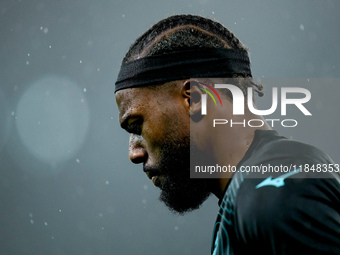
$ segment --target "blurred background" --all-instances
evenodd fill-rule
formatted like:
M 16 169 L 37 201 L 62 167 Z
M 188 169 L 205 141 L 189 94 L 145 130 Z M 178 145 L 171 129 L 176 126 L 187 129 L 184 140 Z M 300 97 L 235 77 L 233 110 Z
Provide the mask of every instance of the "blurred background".
M 230 29 L 250 48 L 252 61 L 253 75 L 265 83 L 267 89 L 278 85 L 299 87 L 302 80 L 313 95 L 307 106 L 314 116 L 305 119 L 298 111 L 295 117 L 300 123 L 296 128 L 277 128 L 281 133 L 289 137 L 315 145 L 326 151 L 339 164 L 338 128 L 339 94 L 340 53 L 339 48 L 340 1 L 334 0 L 282 1 L 260 0 L 237 1 L 221 0 L 176 0 L 172 1 L 156 0 L 135 1 L 127 0 L 68 1 L 36 0 L 0 0 L 0 255 L 25 254 L 69 255 L 74 254 L 209 254 L 213 227 L 218 209 L 217 199 L 211 196 L 198 211 L 180 217 L 171 213 L 158 201 L 159 191 L 144 174 L 141 166 L 133 165 L 128 158 L 128 134 L 121 130 L 118 123 L 118 114 L 113 91 L 121 61 L 131 43 L 142 33 L 159 20 L 170 15 L 183 13 L 198 14 L 215 19 Z M 272 99 L 265 96 L 259 103 L 265 105 Z

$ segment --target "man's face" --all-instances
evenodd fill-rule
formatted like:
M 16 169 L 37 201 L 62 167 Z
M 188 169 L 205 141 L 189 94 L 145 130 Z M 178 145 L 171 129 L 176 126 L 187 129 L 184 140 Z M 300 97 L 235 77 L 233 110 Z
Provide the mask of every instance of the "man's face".
M 129 150 L 129 156 L 131 161 L 135 163 L 143 163 L 143 170 L 152 181 L 157 186 L 162 190 L 160 198 L 171 210 L 181 213 L 195 209 L 208 197 L 210 193 L 207 181 L 199 179 L 190 179 L 190 150 L 198 150 L 193 144 L 190 144 L 190 130 L 189 99 L 184 97 L 180 87 L 174 84 L 174 88 L 160 89 L 154 89 L 147 87 L 126 89 L 116 92 L 116 98 L 119 109 L 119 118 L 121 125 L 126 131 L 130 133 Z

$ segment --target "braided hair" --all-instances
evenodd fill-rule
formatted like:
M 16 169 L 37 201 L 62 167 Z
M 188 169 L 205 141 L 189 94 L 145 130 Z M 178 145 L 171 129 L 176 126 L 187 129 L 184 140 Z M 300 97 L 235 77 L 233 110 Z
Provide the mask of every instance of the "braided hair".
M 127 63 L 139 58 L 160 54 L 164 54 L 174 51 L 188 49 L 211 48 L 225 48 L 240 49 L 248 51 L 247 47 L 230 31 L 218 22 L 200 16 L 192 15 L 174 15 L 160 21 L 154 25 L 134 42 L 130 47 L 122 63 Z M 263 86 L 255 83 L 252 78 L 245 75 L 237 75 L 231 77 L 234 82 L 243 92 L 246 95 L 248 87 L 253 87 L 259 96 L 263 96 L 262 90 Z M 227 96 L 231 97 L 231 93 L 227 92 Z

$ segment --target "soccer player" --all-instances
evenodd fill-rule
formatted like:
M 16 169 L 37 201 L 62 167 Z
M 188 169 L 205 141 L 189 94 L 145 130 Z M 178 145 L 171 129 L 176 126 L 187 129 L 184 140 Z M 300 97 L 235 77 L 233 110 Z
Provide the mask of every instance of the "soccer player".
M 118 77 L 115 90 L 121 127 L 130 133 L 129 148 L 129 155 L 131 162 L 143 164 L 143 170 L 156 186 L 161 189 L 160 199 L 172 210 L 179 213 L 184 213 L 198 208 L 211 193 L 219 198 L 219 210 L 213 232 L 211 254 L 340 254 L 340 188 L 339 165 L 333 162 L 329 156 L 315 147 L 282 137 L 266 123 L 262 117 L 254 114 L 245 103 L 244 116 L 233 115 L 233 92 L 226 89 L 217 90 L 221 100 L 221 107 L 216 107 L 207 114 L 202 114 L 203 96 L 214 84 L 232 83 L 247 96 L 248 88 L 261 96 L 262 86 L 256 84 L 252 78 L 247 48 L 227 29 L 219 23 L 202 17 L 189 15 L 176 15 L 160 21 L 136 40 L 125 56 Z M 231 166 L 238 171 L 221 172 L 213 178 L 190 178 L 190 158 L 197 160 L 200 164 L 226 166 Z M 220 125 L 212 129 L 212 121 L 221 116 L 239 122 L 255 119 L 262 121 L 262 126 L 248 125 Z M 242 170 L 252 166 L 261 167 L 266 166 L 281 170 L 264 172 L 260 177 L 258 173 Z M 211 100 L 203 102 L 213 109 Z M 289 167 L 289 171 L 282 171 Z

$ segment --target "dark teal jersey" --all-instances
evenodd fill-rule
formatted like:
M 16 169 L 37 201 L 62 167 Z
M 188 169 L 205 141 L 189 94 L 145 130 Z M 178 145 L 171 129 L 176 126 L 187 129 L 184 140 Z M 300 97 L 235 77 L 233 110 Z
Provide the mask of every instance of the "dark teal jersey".
M 296 254 L 340 254 L 340 184 L 339 165 L 333 162 L 328 155 L 315 147 L 279 136 L 276 131 L 265 131 L 257 130 L 255 134 L 254 140 L 244 157 L 238 165 L 237 171 L 227 186 L 223 197 L 219 202 L 220 207 L 214 228 L 211 253 L 220 255 L 267 254 L 285 254 L 289 255 Z

